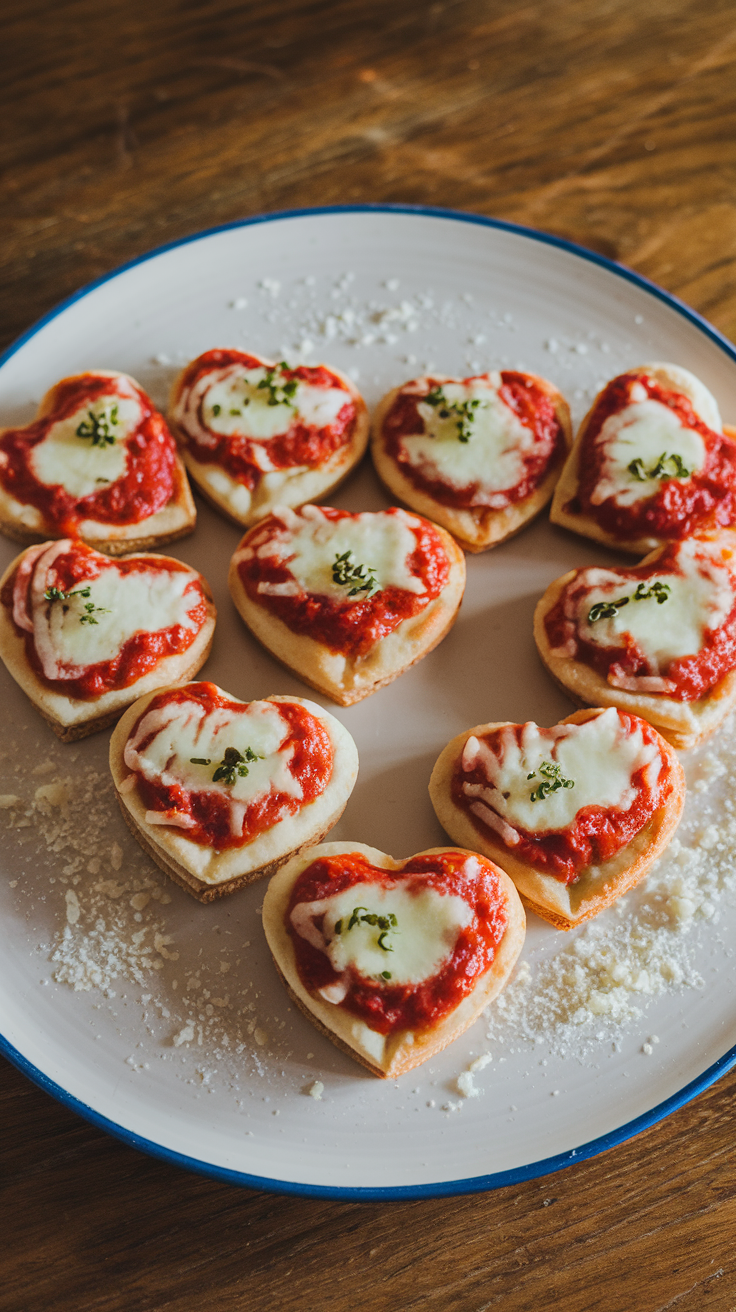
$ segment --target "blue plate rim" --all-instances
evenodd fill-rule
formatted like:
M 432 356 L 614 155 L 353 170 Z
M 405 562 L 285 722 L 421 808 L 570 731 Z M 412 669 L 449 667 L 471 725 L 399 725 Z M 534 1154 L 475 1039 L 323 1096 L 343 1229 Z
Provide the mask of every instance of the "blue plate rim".
M 131 1147 L 165 1162 L 228 1184 L 285 1195 L 363 1202 L 413 1200 L 478 1193 L 542 1177 L 617 1146 L 663 1120 L 706 1089 L 736 1065 L 736 1045 L 676 1093 L 638 1117 L 574 1149 L 523 1166 L 466 1179 L 405 1186 L 375 1187 L 328 1186 L 277 1180 L 253 1175 L 193 1158 L 153 1142 L 98 1113 L 48 1077 L 0 1033 L 0 1053 L 28 1079 L 85 1120 Z M 0 354 L 0 369 L 40 330 L 76 302 L 127 271 L 169 251 L 229 231 L 268 222 L 332 214 L 377 213 L 404 214 L 471 223 L 518 235 L 556 247 L 601 267 L 655 296 L 698 328 L 736 363 L 736 347 L 702 316 L 672 294 L 633 270 L 570 240 L 526 226 L 487 216 L 448 208 L 406 204 L 366 203 L 292 209 L 259 214 L 213 227 L 161 245 L 117 267 L 80 288 L 43 315 Z

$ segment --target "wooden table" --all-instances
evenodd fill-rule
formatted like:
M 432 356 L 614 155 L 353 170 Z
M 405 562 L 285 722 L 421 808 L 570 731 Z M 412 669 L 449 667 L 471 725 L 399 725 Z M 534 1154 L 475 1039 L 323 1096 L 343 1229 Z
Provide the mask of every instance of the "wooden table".
M 56 5 L 8 0 L 3 81 L 2 345 L 78 286 L 158 243 L 262 210 L 355 201 L 422 202 L 480 211 L 563 234 L 636 268 L 682 297 L 736 339 L 736 9 L 728 0 L 443 0 L 322 0 L 203 1 L 69 0 Z M 1 1309 L 26 1312 L 159 1309 L 175 1312 L 332 1308 L 336 1312 L 423 1309 L 536 1312 L 552 1300 L 565 1312 L 695 1312 L 736 1308 L 736 1072 L 630 1144 L 553 1176 L 479 1197 L 378 1205 L 309 1201 L 247 1193 L 144 1158 L 77 1119 L 5 1065 L 2 1071 Z

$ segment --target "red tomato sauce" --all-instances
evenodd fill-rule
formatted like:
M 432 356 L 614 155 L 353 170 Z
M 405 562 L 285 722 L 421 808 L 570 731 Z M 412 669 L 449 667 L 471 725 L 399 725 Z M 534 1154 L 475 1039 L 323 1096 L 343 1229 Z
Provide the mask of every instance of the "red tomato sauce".
M 532 376 L 512 371 L 502 371 L 499 395 L 520 421 L 535 434 L 535 446 L 523 454 L 524 475 L 515 487 L 494 493 L 494 509 L 503 508 L 495 505 L 495 498 L 503 498 L 506 505 L 514 504 L 531 495 L 543 480 L 556 459 L 561 459 L 565 449 L 563 430 L 556 413 L 554 403 Z M 429 476 L 413 463 L 401 439 L 425 433 L 425 424 L 418 410 L 418 404 L 425 400 L 426 392 L 419 395 L 402 389 L 384 419 L 382 429 L 386 452 L 394 458 L 403 473 L 417 488 L 426 492 L 442 504 L 461 509 L 477 506 L 489 509 L 487 500 L 477 501 L 483 487 L 479 480 L 460 488 Z M 438 381 L 430 377 L 428 390 L 440 385 Z M 467 385 L 473 381 L 474 376 L 461 380 Z
M 304 987 L 311 993 L 345 978 L 335 972 L 327 955 L 296 933 L 290 918 L 295 905 L 326 899 L 358 884 L 369 882 L 388 890 L 400 884 L 416 894 L 429 887 L 443 894 L 460 896 L 475 910 L 475 920 L 460 931 L 451 954 L 438 973 L 419 984 L 393 984 L 387 980 L 364 977 L 350 966 L 348 992 L 339 1006 L 367 1023 L 372 1029 L 385 1035 L 406 1029 L 420 1030 L 440 1022 L 471 992 L 479 977 L 489 969 L 509 921 L 506 903 L 494 865 L 479 856 L 476 876 L 463 876 L 468 853 L 451 852 L 413 857 L 397 872 L 372 866 L 361 853 L 348 853 L 314 860 L 299 876 L 292 891 L 285 924 L 293 942 L 298 972 Z
M 187 790 L 180 785 L 167 785 L 147 780 L 136 770 L 138 796 L 149 811 L 178 811 L 195 821 L 194 827 L 181 830 L 182 835 L 191 841 L 220 851 L 244 846 L 287 815 L 291 815 L 321 794 L 331 778 L 334 752 L 327 730 L 317 718 L 297 703 L 277 703 L 277 709 L 286 722 L 284 737 L 278 750 L 294 749 L 289 765 L 290 772 L 301 784 L 303 796 L 299 799 L 273 788 L 246 805 L 241 835 L 233 835 L 231 825 L 231 805 L 228 798 L 219 793 Z M 237 733 L 237 721 L 244 713 L 244 705 L 221 695 L 212 683 L 200 682 L 161 694 L 152 700 L 133 728 L 130 737 L 134 736 L 142 719 L 153 709 L 176 702 L 199 701 L 208 712 L 220 708 L 229 711 L 233 718 L 233 734 Z M 141 752 L 156 737 L 153 733 L 138 745 Z M 235 739 L 224 746 L 237 746 Z
M 27 659 L 41 682 L 50 689 L 81 700 L 95 699 L 108 692 L 128 687 L 149 673 L 165 657 L 182 654 L 192 645 L 207 617 L 206 598 L 199 578 L 193 578 L 183 594 L 189 599 L 188 614 L 195 627 L 190 628 L 177 624 L 153 632 L 141 631 L 132 634 L 124 643 L 114 660 L 88 665 L 80 675 L 74 665 L 75 677 L 52 679 L 46 678 L 34 642 L 34 633 L 19 628 L 13 620 L 14 631 L 24 638 Z M 178 573 L 189 571 L 174 560 L 150 562 L 133 559 L 111 562 L 81 542 L 75 542 L 73 549 L 55 558 L 53 586 L 68 592 L 96 579 L 104 569 L 114 568 L 121 575 L 156 572 Z M 16 570 L 3 587 L 0 600 L 12 617 Z M 30 593 L 33 577 L 32 571 L 27 582 L 26 612 L 31 615 Z M 60 600 L 47 605 L 63 605 Z
M 253 439 L 240 434 L 218 435 L 209 428 L 204 413 L 207 392 L 201 396 L 196 412 L 199 425 L 219 441 L 214 445 L 202 442 L 181 421 L 179 427 L 183 442 L 201 464 L 218 464 L 236 481 L 253 490 L 264 474 L 254 457 L 254 449 L 266 447 L 269 461 L 275 470 L 301 466 L 315 467 L 327 462 L 334 453 L 351 441 L 357 422 L 357 408 L 343 381 L 324 366 L 311 367 L 303 365 L 284 371 L 281 377 L 287 381 L 295 380 L 326 389 L 337 388 L 345 389 L 345 403 L 332 423 L 319 428 L 302 422 L 294 417 L 286 432 L 269 439 Z M 180 386 L 180 394 L 184 402 L 186 393 L 205 374 L 238 366 L 244 371 L 264 367 L 259 358 L 234 349 L 229 350 L 217 349 L 206 352 L 191 363 L 185 371 Z
M 656 810 L 662 806 L 672 790 L 667 758 L 662 756 L 664 766 L 654 791 L 647 783 L 644 769 L 633 772 L 632 782 L 636 797 L 626 811 L 593 805 L 581 808 L 567 829 L 530 832 L 513 825 L 520 838 L 519 844 L 507 848 L 518 859 L 541 873 L 553 876 L 566 884 L 573 884 L 587 868 L 610 859 L 625 847 L 649 821 Z M 463 782 L 488 786 L 486 775 L 479 764 L 469 771 L 465 770 L 459 757 L 454 770 L 451 787 L 454 801 L 468 816 L 480 834 L 494 843 L 503 843 L 502 837 L 469 808 L 472 800 L 463 791 Z M 631 732 L 636 727 L 641 729 L 644 743 L 659 742 L 657 732 L 645 721 L 618 711 L 619 718 Z M 500 757 L 502 730 L 496 730 L 479 737 Z M 514 726 L 517 740 L 521 741 L 522 725 Z
M 137 524 L 164 508 L 173 494 L 176 453 L 175 443 L 164 420 L 141 389 L 134 389 L 142 407 L 141 423 L 124 440 L 127 452 L 127 465 L 122 477 L 83 498 L 74 498 L 60 484 L 46 484 L 38 481 L 31 464 L 32 450 L 45 438 L 53 424 L 68 418 L 83 407 L 92 407 L 99 398 L 118 394 L 116 379 L 89 374 L 64 380 L 55 389 L 53 411 L 23 428 L 7 430 L 0 435 L 0 482 L 7 493 L 23 504 L 35 506 L 41 513 L 49 532 L 73 536 L 82 520 L 118 525 Z
M 657 672 L 673 685 L 664 695 L 678 701 L 693 701 L 702 697 L 729 672 L 736 667 L 736 604 L 722 625 L 712 630 L 706 630 L 702 649 L 693 655 L 675 658 L 661 671 L 652 671 L 644 653 L 630 634 L 621 633 L 621 646 L 605 646 L 587 641 L 575 622 L 564 613 L 581 605 L 590 589 L 575 579 L 570 581 L 546 616 L 545 625 L 548 640 L 552 647 L 562 647 L 572 638 L 576 647 L 574 659 L 592 668 L 607 680 L 608 676 L 647 677 Z M 677 546 L 671 546 L 658 561 L 647 567 L 638 566 L 615 571 L 621 580 L 622 590 L 654 577 L 680 573 L 676 565 Z
M 606 532 L 623 541 L 636 537 L 655 537 L 663 539 L 681 539 L 702 528 L 730 525 L 736 520 L 736 439 L 710 429 L 696 414 L 689 399 L 681 393 L 664 387 L 647 376 L 624 374 L 612 380 L 600 395 L 589 421 L 580 451 L 578 493 L 564 506 L 568 513 L 590 515 Z M 675 413 L 683 426 L 698 432 L 704 440 L 706 452 L 705 466 L 686 479 L 663 479 L 655 493 L 631 505 L 619 505 L 612 496 L 597 505 L 590 500 L 603 474 L 604 447 L 595 441 L 607 418 L 622 411 L 630 404 L 629 389 L 633 382 L 643 384 L 650 398 L 666 406 Z
M 250 599 L 273 613 L 293 632 L 307 635 L 324 644 L 332 652 L 355 658 L 365 655 L 376 643 L 391 633 L 405 620 L 419 613 L 440 594 L 449 580 L 450 565 L 443 543 L 436 529 L 430 522 L 417 517 L 417 524 L 411 526 L 417 544 L 408 561 L 409 568 L 424 584 L 426 592 L 420 595 L 398 587 L 387 587 L 370 596 L 337 602 L 326 594 L 304 592 L 298 596 L 271 596 L 257 591 L 260 582 L 279 583 L 294 580 L 287 562 L 256 556 L 238 563 L 238 571 L 243 585 Z M 270 540 L 284 536 L 284 526 L 276 516 L 270 516 L 243 538 L 242 546 L 247 544 L 256 549 Z M 323 514 L 333 521 L 354 517 L 349 512 L 328 507 L 320 507 Z M 395 516 L 398 512 L 391 508 L 386 514 Z

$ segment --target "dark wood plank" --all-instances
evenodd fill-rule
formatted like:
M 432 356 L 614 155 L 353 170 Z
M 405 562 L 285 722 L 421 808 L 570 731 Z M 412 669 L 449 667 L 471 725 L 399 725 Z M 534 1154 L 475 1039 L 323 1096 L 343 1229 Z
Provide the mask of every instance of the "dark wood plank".
M 5 344 L 61 298 L 127 258 L 201 228 L 267 209 L 370 200 L 421 202 L 473 209 L 559 232 L 629 264 L 681 295 L 736 339 L 736 12 L 730 0 L 561 0 L 525 1 L 264 0 L 260 3 L 94 0 L 9 0 L 5 7 L 5 71 L 1 84 L 0 341 Z M 1 1063 L 0 1309 L 16 1312 L 219 1311 L 331 1308 L 336 1312 L 388 1309 L 537 1312 L 553 1298 L 565 1312 L 693 1312 L 736 1309 L 736 1188 L 732 1074 L 666 1122 L 620 1148 L 557 1175 L 484 1196 L 383 1205 L 358 1205 L 251 1194 L 150 1161 L 86 1125 Z

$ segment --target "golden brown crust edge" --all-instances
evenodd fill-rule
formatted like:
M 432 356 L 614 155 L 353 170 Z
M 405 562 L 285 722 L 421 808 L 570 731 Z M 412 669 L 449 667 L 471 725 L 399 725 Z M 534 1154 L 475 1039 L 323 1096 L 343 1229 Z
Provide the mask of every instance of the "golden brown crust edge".
M 524 942 L 526 920 L 522 904 L 512 882 L 500 868 L 496 869 L 508 912 L 507 927 L 490 968 L 471 992 L 452 1013 L 436 1026 L 414 1033 L 403 1031 L 386 1041 L 383 1062 L 373 1058 L 360 1041 L 360 1033 L 368 1027 L 339 1008 L 309 994 L 299 978 L 292 941 L 285 924 L 285 913 L 294 883 L 303 869 L 319 855 L 355 851 L 366 854 L 373 863 L 391 869 L 401 868 L 405 864 L 361 843 L 330 843 L 306 850 L 299 859 L 282 868 L 270 882 L 263 905 L 263 926 L 276 968 L 293 1000 L 321 1034 L 380 1078 L 394 1078 L 414 1068 L 444 1049 L 466 1030 L 504 987 L 514 967 Z M 418 855 L 429 855 L 459 849 L 438 846 Z
M 637 715 L 646 720 L 677 750 L 689 750 L 706 740 L 720 725 L 736 704 L 736 669 L 729 672 L 702 698 L 692 702 L 682 702 L 662 695 L 637 693 L 612 687 L 598 671 L 573 658 L 554 655 L 547 636 L 545 618 L 557 602 L 564 589 L 579 573 L 577 569 L 568 572 L 549 586 L 535 608 L 534 621 L 534 638 L 541 660 L 556 683 L 580 706 L 600 707 L 611 706 Z M 651 553 L 652 560 L 660 555 L 663 548 Z
M 145 694 L 175 682 L 189 681 L 204 665 L 210 653 L 214 636 L 217 613 L 210 587 L 204 576 L 195 571 L 200 581 L 207 603 L 207 618 L 190 648 L 185 653 L 164 658 L 156 668 L 130 687 L 113 691 L 98 699 L 76 699 L 48 689 L 27 660 L 24 639 L 17 633 L 6 607 L 0 602 L 0 656 L 8 671 L 36 710 L 49 725 L 60 740 L 67 743 L 78 741 L 113 725 L 129 706 Z M 24 556 L 24 551 L 10 563 L 0 580 L 0 592 L 14 573 Z M 73 714 L 81 713 L 83 718 L 68 719 L 63 712 L 68 706 Z M 170 559 L 157 553 L 146 553 L 151 560 Z M 85 709 L 91 713 L 84 717 Z
M 482 833 L 451 798 L 451 780 L 455 764 L 468 737 L 487 733 L 511 722 L 499 722 L 475 726 L 456 736 L 443 750 L 434 767 L 429 786 L 430 797 L 438 819 L 450 837 L 466 846 L 470 845 L 504 869 L 513 880 L 526 905 L 558 929 L 568 930 L 592 918 L 637 884 L 670 842 L 679 823 L 685 799 L 684 771 L 670 744 L 662 737 L 661 749 L 671 773 L 673 791 L 666 804 L 655 812 L 646 826 L 616 856 L 595 869 L 595 877 L 586 873 L 573 885 L 564 885 L 552 876 L 541 874 L 513 856 L 503 844 Z M 596 715 L 601 708 L 580 710 L 562 720 L 561 724 L 582 723 Z
M 149 857 L 157 864 L 160 869 L 180 886 L 204 904 L 220 899 L 259 879 L 273 876 L 282 864 L 296 856 L 306 847 L 321 841 L 333 826 L 329 824 L 317 838 L 310 839 L 281 858 L 269 862 L 260 867 L 217 885 L 211 885 L 200 880 L 151 841 L 145 829 L 133 816 L 116 788 L 115 793 L 124 820 L 129 830 Z
M 502 510 L 483 508 L 464 510 L 444 505 L 415 486 L 386 451 L 383 436 L 383 421 L 404 385 L 395 388 L 382 398 L 375 410 L 371 430 L 371 454 L 377 474 L 390 494 L 410 509 L 426 517 L 448 531 L 468 553 L 475 554 L 488 550 L 518 533 L 540 513 L 551 498 L 572 444 L 572 431 L 569 406 L 558 390 L 544 378 L 534 375 L 535 379 L 553 402 L 564 436 L 565 449 L 554 461 L 544 479 L 529 497 Z M 454 380 L 448 376 L 434 376 L 440 384 Z
M 283 621 L 252 601 L 244 588 L 239 574 L 237 558 L 248 535 L 243 538 L 231 560 L 229 575 L 230 593 L 238 612 L 252 634 L 268 652 L 309 686 L 326 695 L 342 707 L 352 705 L 389 684 L 435 649 L 454 625 L 464 595 L 466 571 L 463 553 L 450 534 L 435 525 L 439 532 L 450 561 L 450 576 L 444 591 L 419 614 L 405 621 L 391 634 L 375 646 L 365 659 L 350 667 L 350 681 L 346 687 L 344 658 L 335 655 L 311 636 L 293 633 Z M 407 658 L 401 658 L 405 646 Z M 361 674 L 367 677 L 361 683 Z
M 280 504 L 294 509 L 306 503 L 330 496 L 348 477 L 363 457 L 368 444 L 370 429 L 370 420 L 365 400 L 351 379 L 334 366 L 326 366 L 347 388 L 356 407 L 356 426 L 350 442 L 335 452 L 322 467 L 324 477 L 318 478 L 320 467 L 308 470 L 294 477 L 290 486 L 266 497 L 243 514 L 232 508 L 228 494 L 219 492 L 208 480 L 207 470 L 214 467 L 221 473 L 227 473 L 218 466 L 209 466 L 197 460 L 190 451 L 188 436 L 172 416 L 182 392 L 182 385 L 188 365 L 174 379 L 170 393 L 167 421 L 178 442 L 186 467 L 199 493 L 207 503 L 230 522 L 240 527 L 252 527 Z M 235 480 L 231 480 L 234 489 L 240 486 Z M 303 487 L 304 495 L 298 490 Z

